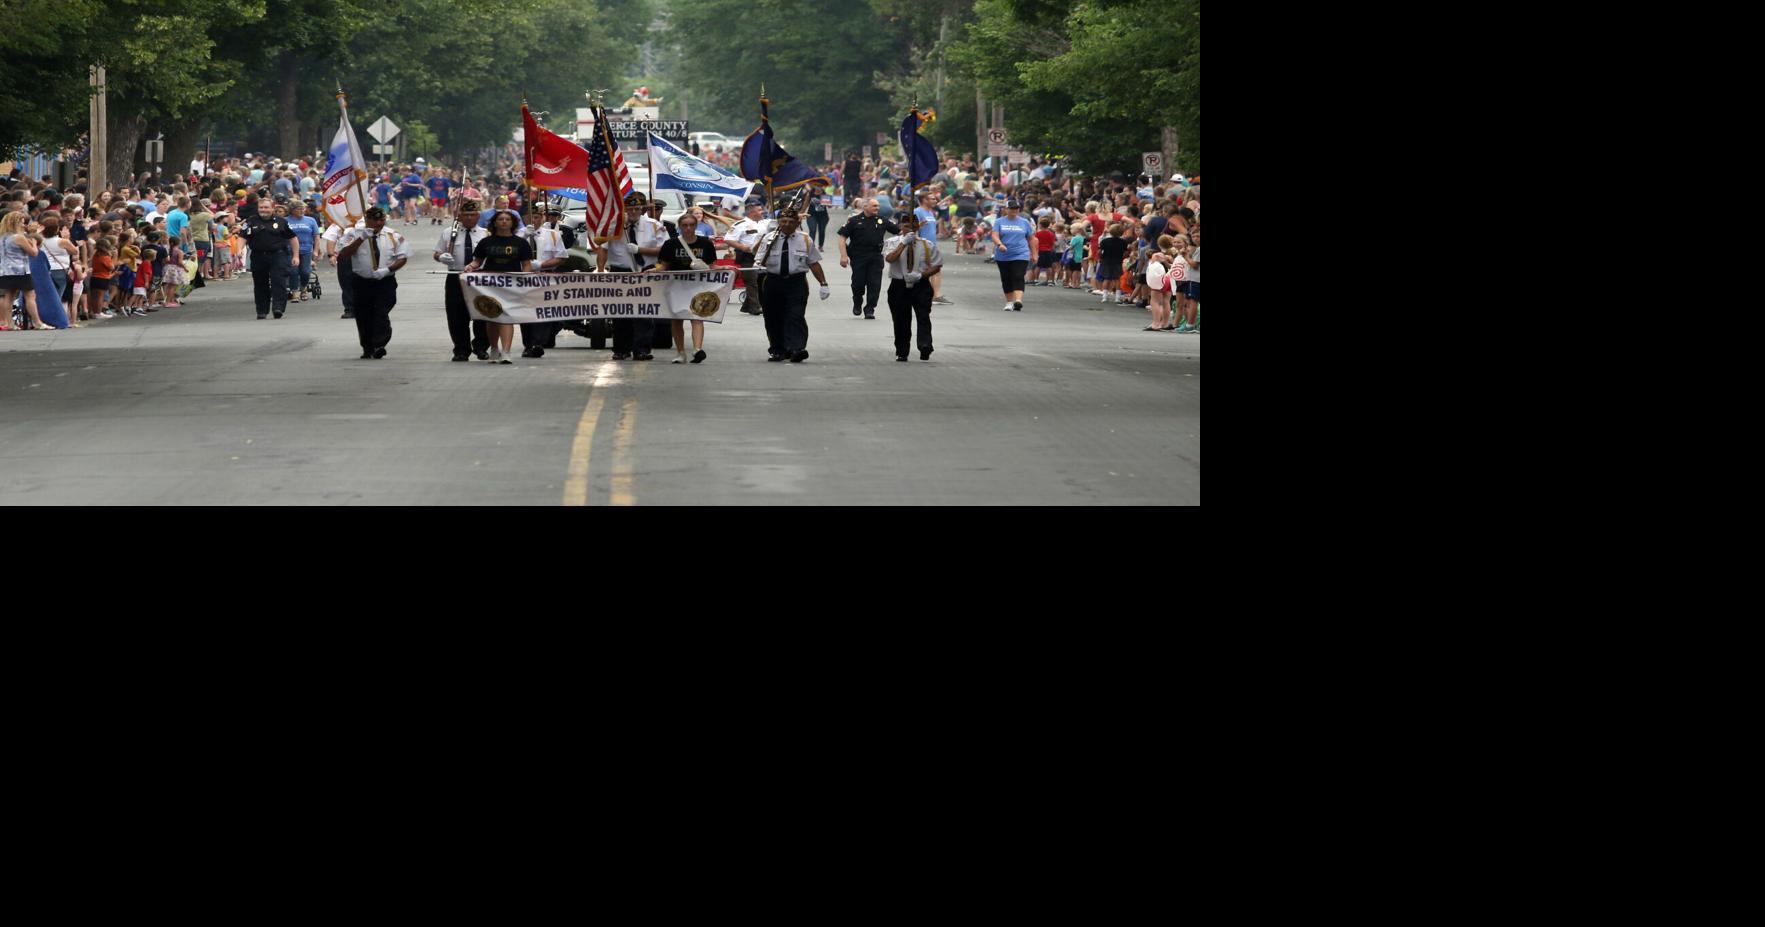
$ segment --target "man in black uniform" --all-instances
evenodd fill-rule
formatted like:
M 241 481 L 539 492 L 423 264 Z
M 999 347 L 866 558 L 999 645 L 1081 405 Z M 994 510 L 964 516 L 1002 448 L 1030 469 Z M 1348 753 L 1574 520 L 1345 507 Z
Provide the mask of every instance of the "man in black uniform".
M 884 265 L 882 250 L 886 236 L 899 234 L 898 226 L 879 217 L 879 203 L 873 199 L 864 202 L 862 215 L 853 216 L 837 234 L 842 267 L 850 267 L 852 271 L 853 315 L 873 319 L 881 295 Z
M 251 253 L 251 268 L 254 279 L 257 319 L 267 319 L 272 311 L 277 320 L 283 317 L 288 299 L 287 276 L 291 267 L 297 267 L 300 259 L 296 234 L 285 220 L 273 216 L 274 204 L 269 198 L 261 198 L 257 203 L 256 215 L 245 219 L 240 232 Z

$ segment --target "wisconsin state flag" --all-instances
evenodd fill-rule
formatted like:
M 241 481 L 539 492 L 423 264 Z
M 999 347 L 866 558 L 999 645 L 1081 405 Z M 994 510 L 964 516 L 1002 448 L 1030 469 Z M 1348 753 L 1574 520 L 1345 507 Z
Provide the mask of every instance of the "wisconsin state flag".
M 532 187 L 542 189 L 582 188 L 587 186 L 588 172 L 588 153 L 578 145 L 539 126 L 524 103 L 522 111 L 524 126 L 524 147 L 527 184 Z

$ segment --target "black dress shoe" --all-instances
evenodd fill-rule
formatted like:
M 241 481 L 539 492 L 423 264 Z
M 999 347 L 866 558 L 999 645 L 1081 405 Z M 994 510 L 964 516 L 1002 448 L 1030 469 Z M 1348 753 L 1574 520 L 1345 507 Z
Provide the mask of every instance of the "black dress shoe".
M 707 357 L 706 351 L 698 350 L 695 353 L 690 363 L 695 364 L 702 363 Z
M 653 354 L 645 354 L 643 355 L 634 355 L 633 360 L 638 361 L 649 361 L 653 360 Z
M 387 357 L 387 351 L 383 348 L 374 350 L 373 355 L 375 359 L 381 359 Z
M 855 317 L 863 314 L 861 307 L 856 307 L 852 310 Z
M 865 319 L 870 320 L 876 320 L 876 315 L 872 314 L 865 315 Z
M 806 350 L 802 350 L 795 353 L 790 359 L 792 363 L 800 363 L 808 359 L 809 354 Z
M 524 349 L 521 356 L 528 359 L 536 358 L 541 355 L 535 351 L 538 349 L 529 347 Z
M 360 358 L 361 359 L 374 359 L 374 354 L 370 351 L 364 351 Z
M 351 320 L 355 319 L 355 314 L 350 311 L 345 311 L 340 318 L 346 320 Z
M 619 353 L 614 353 L 612 356 L 612 360 L 617 361 L 626 361 L 631 355 Z
M 270 317 L 266 314 L 260 314 L 255 317 L 259 320 L 265 320 Z
M 922 360 L 928 360 L 933 352 L 933 348 L 922 348 L 920 354 Z
M 475 353 L 475 356 L 481 361 L 488 361 L 489 356 L 487 351 L 480 351 Z
M 897 355 L 897 362 L 907 362 L 909 359 L 907 355 Z
M 278 312 L 274 314 L 274 318 L 279 320 L 283 318 L 284 313 Z
M 453 362 L 465 362 L 469 360 L 470 354 L 455 354 L 451 357 Z
M 768 356 L 768 362 L 779 362 L 784 361 L 788 358 L 782 354 L 774 354 Z

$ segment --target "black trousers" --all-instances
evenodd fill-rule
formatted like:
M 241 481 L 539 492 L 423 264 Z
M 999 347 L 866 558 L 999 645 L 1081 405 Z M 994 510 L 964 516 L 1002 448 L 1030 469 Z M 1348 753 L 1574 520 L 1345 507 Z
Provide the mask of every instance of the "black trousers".
M 520 325 L 521 341 L 524 348 L 555 348 L 555 340 L 563 323 L 553 323 L 524 323 Z
M 341 305 L 346 312 L 354 312 L 354 286 L 355 276 L 350 266 L 351 260 L 339 260 L 337 270 Z
M 860 255 L 849 253 L 852 275 L 853 308 L 863 310 L 866 315 L 873 315 L 882 294 L 882 284 L 885 262 L 882 254 Z
M 445 304 L 447 321 L 455 355 L 487 354 L 489 349 L 488 322 L 471 320 L 461 286 L 459 274 L 448 274 L 445 285 Z
M 762 288 L 762 306 L 772 353 L 794 354 L 806 349 L 808 334 L 806 311 L 809 293 L 806 273 L 785 277 L 770 274 L 765 276 Z
M 930 315 L 933 297 L 933 289 L 930 280 L 922 279 L 910 288 L 901 280 L 892 280 L 887 296 L 895 330 L 895 345 L 897 356 L 907 356 L 912 342 L 912 324 L 916 315 L 919 324 L 918 347 L 923 351 L 930 351 L 933 346 Z
M 641 356 L 651 354 L 653 350 L 654 328 L 654 320 L 646 319 L 621 319 L 612 321 L 613 333 L 613 350 L 615 354 Z
M 360 343 L 365 352 L 385 348 L 392 338 L 390 313 L 396 303 L 397 285 L 396 278 L 390 276 L 382 280 L 375 280 L 359 277 L 354 281 L 356 306 L 355 313 Z
M 257 316 L 262 317 L 272 313 L 280 314 L 285 311 L 288 298 L 287 279 L 292 263 L 292 257 L 285 247 L 266 251 L 252 251 L 251 260 Z

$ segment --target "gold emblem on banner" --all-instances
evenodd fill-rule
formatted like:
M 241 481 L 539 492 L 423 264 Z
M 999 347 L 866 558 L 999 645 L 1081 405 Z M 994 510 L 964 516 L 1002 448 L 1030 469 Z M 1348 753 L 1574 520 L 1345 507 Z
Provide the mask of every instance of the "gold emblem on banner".
M 690 303 L 690 309 L 693 313 L 701 318 L 710 318 L 716 315 L 722 305 L 722 301 L 718 294 L 713 292 L 697 294 Z
M 492 319 L 501 317 L 504 313 L 502 305 L 498 300 L 486 295 L 480 295 L 474 299 L 473 306 L 479 315 Z

